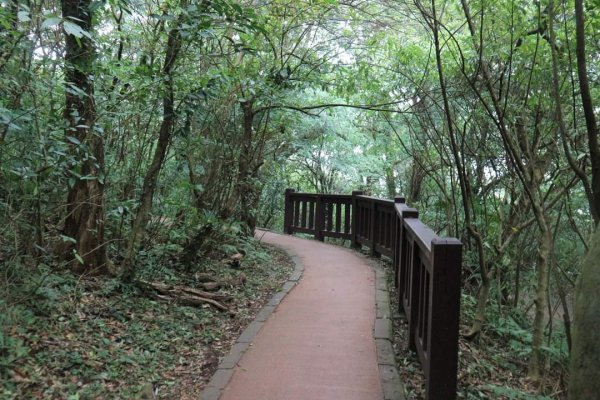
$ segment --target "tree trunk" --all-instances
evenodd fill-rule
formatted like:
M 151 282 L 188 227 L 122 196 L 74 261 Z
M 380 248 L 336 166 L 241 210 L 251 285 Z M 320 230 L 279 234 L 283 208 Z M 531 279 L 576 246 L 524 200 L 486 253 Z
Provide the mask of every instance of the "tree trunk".
M 590 206 L 591 211 L 595 224 L 598 225 L 600 218 L 600 148 L 598 142 L 598 129 L 587 76 L 586 56 L 585 49 L 585 25 L 583 4 L 583 0 L 575 0 L 576 34 L 576 53 L 578 74 L 580 91 L 587 129 L 589 152 L 592 169 L 592 184 L 591 182 L 593 196 Z
M 126 256 L 123 262 L 121 274 L 123 280 L 128 281 L 132 280 L 135 272 L 134 263 L 138 244 L 143 236 L 152 206 L 153 197 L 161 167 L 165 158 L 175 123 L 174 92 L 172 72 L 181 48 L 181 38 L 179 30 L 179 23 L 169 32 L 165 58 L 162 74 L 165 80 L 163 103 L 163 117 L 155 150 L 151 164 L 144 179 L 139 209 L 137 211 L 127 249 Z
M 78 90 L 69 89 L 65 91 L 66 103 L 63 117 L 69 122 L 65 132 L 67 139 L 71 143 L 71 151 L 82 161 L 71 167 L 78 175 L 67 196 L 67 214 L 63 233 L 76 241 L 72 249 L 79 262 L 74 262 L 74 266 L 96 272 L 105 272 L 107 259 L 104 238 L 105 209 L 104 204 L 104 145 L 102 136 L 93 130 L 96 120 L 96 110 L 94 100 L 93 73 L 95 54 L 92 40 L 85 36 L 78 38 L 65 32 L 65 79 L 68 85 Z M 85 32 L 90 32 L 92 27 L 92 13 L 89 9 L 91 0 L 62 0 L 62 8 L 63 18 L 71 23 L 79 25 Z M 66 256 L 73 261 L 73 252 L 67 252 Z
M 426 174 L 422 167 L 419 161 L 415 160 L 412 165 L 411 170 L 411 175 L 409 193 L 409 203 L 412 204 L 421 200 L 421 194 L 422 184 Z M 417 155 L 413 155 L 414 158 L 421 157 Z
M 596 229 L 589 246 L 589 251 L 584 260 L 576 287 L 572 336 L 572 346 L 570 362 L 570 371 L 569 400 L 584 400 L 597 398 L 600 390 L 600 337 L 600 298 L 597 294 L 600 290 L 600 229 Z
M 388 193 L 388 197 L 392 199 L 396 197 L 397 193 L 396 183 L 394 174 L 394 170 L 393 163 L 390 167 L 386 168 L 385 173 L 386 185 Z
M 541 371 L 540 369 L 542 360 L 541 353 L 541 348 L 543 344 L 546 313 L 548 306 L 548 284 L 549 268 L 553 252 L 553 246 L 554 240 L 544 211 L 540 201 L 536 201 L 537 204 L 532 204 L 540 232 L 540 247 L 536 265 L 537 269 L 537 283 L 535 301 L 536 310 L 533 323 L 532 338 L 532 350 L 529 361 L 528 370 L 528 377 L 537 382 L 541 377 Z
M 243 111 L 243 134 L 241 146 L 240 157 L 238 163 L 238 172 L 236 194 L 239 201 L 240 213 L 240 220 L 247 226 L 249 235 L 252 235 L 256 226 L 256 207 L 259 194 L 255 183 L 253 182 L 252 159 L 253 123 L 254 117 L 253 104 L 252 100 L 241 103 Z
M 481 285 L 479 289 L 477 300 L 477 304 L 474 317 L 470 327 L 469 332 L 464 335 L 464 338 L 470 340 L 474 339 L 479 336 L 480 332 L 482 331 L 485 320 L 485 313 L 489 297 L 490 283 L 489 278 L 487 274 L 481 274 L 482 280 Z

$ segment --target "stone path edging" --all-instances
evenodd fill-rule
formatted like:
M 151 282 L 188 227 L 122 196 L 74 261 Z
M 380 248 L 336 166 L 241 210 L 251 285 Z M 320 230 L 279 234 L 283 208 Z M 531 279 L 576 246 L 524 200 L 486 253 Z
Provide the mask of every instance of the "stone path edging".
M 304 266 L 296 253 L 292 250 L 280 247 L 291 259 L 295 265 L 295 269 L 279 292 L 275 293 L 268 303 L 264 305 L 255 318 L 245 329 L 236 341 L 227 356 L 222 359 L 216 371 L 207 385 L 200 394 L 200 400 L 218 400 L 233 374 L 235 368 L 244 353 L 248 348 L 266 321 L 285 297 L 299 281 L 304 271 Z
M 388 289 L 386 271 L 376 262 L 368 258 L 363 256 L 367 263 L 372 267 L 375 272 L 376 296 L 375 295 L 376 307 L 376 317 L 374 327 L 374 335 L 376 346 L 378 365 L 382 388 L 384 396 L 384 400 L 405 400 L 405 391 L 400 379 L 396 364 L 392 342 L 393 337 L 391 316 L 390 297 Z

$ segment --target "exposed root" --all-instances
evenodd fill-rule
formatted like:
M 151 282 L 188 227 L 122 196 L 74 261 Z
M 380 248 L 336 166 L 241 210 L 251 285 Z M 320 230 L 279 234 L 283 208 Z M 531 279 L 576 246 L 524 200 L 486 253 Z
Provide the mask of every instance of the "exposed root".
M 209 304 L 220 310 L 233 314 L 233 312 L 225 305 L 220 301 L 226 301 L 231 300 L 231 296 L 223 293 L 209 292 L 181 285 L 170 285 L 157 282 L 151 282 L 140 280 L 137 282 L 146 288 L 152 289 L 160 294 L 156 294 L 156 297 L 162 300 L 169 301 L 176 301 L 181 304 L 192 306 L 200 306 L 204 304 Z

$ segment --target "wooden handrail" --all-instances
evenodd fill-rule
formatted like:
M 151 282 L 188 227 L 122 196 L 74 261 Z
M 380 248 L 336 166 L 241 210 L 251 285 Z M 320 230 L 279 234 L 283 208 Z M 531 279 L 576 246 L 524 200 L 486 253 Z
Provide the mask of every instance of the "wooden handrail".
M 460 283 L 462 259 L 462 243 L 454 238 L 441 238 L 418 218 L 418 210 L 406 206 L 404 198 L 398 197 L 392 201 L 363 195 L 361 191 L 354 191 L 351 195 L 302 193 L 287 188 L 285 195 L 284 233 L 291 234 L 296 232 L 313 234 L 316 239 L 323 241 L 325 237 L 348 239 L 355 248 L 367 247 L 372 256 L 385 256 L 391 259 L 394 270 L 394 280 L 397 288 L 399 309 L 404 312 L 408 323 L 409 349 L 416 352 L 426 379 L 426 400 L 452 400 L 456 398 L 458 355 L 458 339 L 460 300 Z

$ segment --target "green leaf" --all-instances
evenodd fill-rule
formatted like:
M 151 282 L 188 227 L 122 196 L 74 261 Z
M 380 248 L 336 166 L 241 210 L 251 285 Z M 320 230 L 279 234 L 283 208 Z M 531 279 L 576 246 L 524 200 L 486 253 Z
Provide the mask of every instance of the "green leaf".
M 64 235 L 60 235 L 61 239 L 65 242 L 70 242 L 75 244 L 76 242 L 77 241 L 73 238 L 69 236 Z
M 165 21 L 172 21 L 176 19 L 176 17 L 172 15 L 164 15 L 154 14 L 150 14 L 150 17 L 160 20 Z
M 49 17 L 42 23 L 41 28 L 43 30 L 53 26 L 57 25 L 61 22 L 61 18 L 57 17 Z
M 81 38 L 84 36 L 90 38 L 91 38 L 91 35 L 77 24 L 74 23 L 70 21 L 64 21 L 63 24 L 64 29 L 67 34 L 74 36 L 77 38 Z
M 76 260 L 82 265 L 84 264 L 84 261 L 82 257 L 74 250 L 73 249 L 73 254 Z
M 76 145 L 80 145 L 82 143 L 75 137 L 71 136 L 67 136 L 66 139 L 72 143 Z
M 26 22 L 31 21 L 31 19 L 28 11 L 20 11 L 17 13 L 17 17 L 20 22 Z

